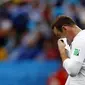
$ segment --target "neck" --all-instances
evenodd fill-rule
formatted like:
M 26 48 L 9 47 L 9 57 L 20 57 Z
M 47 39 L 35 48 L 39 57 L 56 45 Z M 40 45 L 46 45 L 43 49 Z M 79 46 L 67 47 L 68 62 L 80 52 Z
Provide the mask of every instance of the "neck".
M 74 37 L 82 30 L 77 26 L 76 25 L 73 31 L 74 33 Z
M 73 32 L 70 37 L 70 39 L 68 39 L 68 41 L 71 45 L 71 43 L 75 37 L 81 30 L 78 26 L 73 27 L 73 31 L 72 29 Z

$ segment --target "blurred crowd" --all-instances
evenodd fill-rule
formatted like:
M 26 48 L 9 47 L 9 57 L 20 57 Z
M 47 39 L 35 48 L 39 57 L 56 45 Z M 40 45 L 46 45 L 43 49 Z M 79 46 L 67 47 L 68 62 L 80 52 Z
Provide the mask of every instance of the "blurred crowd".
M 75 20 L 79 27 L 81 27 L 83 30 L 85 26 L 85 5 L 85 0 L 7 0 L 2 0 L 5 2 L 0 4 L 0 61 L 13 62 L 27 60 L 27 59 L 34 60 L 43 61 L 54 60 L 59 59 L 60 61 L 59 53 L 58 49 L 57 44 L 58 37 L 54 37 L 56 36 L 52 33 L 51 27 L 51 24 L 56 17 L 60 15 L 66 15 L 71 17 Z M 55 84 L 50 84 L 53 85 L 57 85 Z
M 58 55 L 59 57 L 59 52 L 55 51 L 57 50 L 56 48 L 57 46 L 55 42 L 52 37 L 55 36 L 52 34 L 51 27 L 51 23 L 52 19 L 50 3 L 47 2 L 49 1 L 45 1 L 41 0 L 42 1 L 36 0 L 28 0 L 28 2 L 23 0 L 12 0 L 7 2 L 6 2 L 0 6 L 0 29 L 1 27 L 0 34 L 0 60 L 3 61 L 17 61 L 29 59 L 42 60 L 50 60 L 57 59 Z M 55 45 L 53 44 L 54 42 L 55 44 Z
M 59 38 L 55 38 L 55 36 L 52 32 L 51 28 L 51 24 L 56 17 L 60 15 L 66 15 L 72 17 L 81 28 L 84 29 L 85 21 L 84 13 L 85 15 L 84 8 L 85 1 L 83 0 L 46 0 L 12 0 L 6 1 L 2 0 L 5 2 L 0 5 L 0 42 L 0 60 L 2 61 L 6 60 L 7 61 L 15 61 L 28 59 L 43 60 L 53 60 L 57 59 L 59 56 L 59 54 L 57 46 L 57 39 Z

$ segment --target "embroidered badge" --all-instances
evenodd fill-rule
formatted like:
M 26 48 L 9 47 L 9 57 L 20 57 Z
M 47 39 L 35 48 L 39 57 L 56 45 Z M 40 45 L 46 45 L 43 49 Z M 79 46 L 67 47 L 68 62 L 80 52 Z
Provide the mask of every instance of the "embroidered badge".
M 76 56 L 80 56 L 79 55 L 80 50 L 79 49 L 75 49 L 74 51 L 74 55 Z

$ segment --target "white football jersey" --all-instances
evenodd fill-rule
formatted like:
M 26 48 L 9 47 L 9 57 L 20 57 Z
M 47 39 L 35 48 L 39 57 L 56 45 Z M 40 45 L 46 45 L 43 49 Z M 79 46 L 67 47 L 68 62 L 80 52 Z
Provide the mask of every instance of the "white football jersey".
M 80 31 L 78 34 L 77 34 L 73 40 L 73 42 L 71 44 L 71 48 L 69 51 L 67 47 L 67 49 L 69 53 L 69 57 L 71 58 L 65 60 L 63 63 L 63 66 L 66 70 L 69 76 L 68 77 L 67 81 L 65 85 L 85 85 L 85 30 Z M 72 76 L 70 75 L 70 71 L 71 69 L 71 72 L 74 71 L 73 73 L 75 73 L 73 74 L 77 73 L 76 76 Z M 70 65 L 72 66 L 71 68 L 70 70 L 69 68 L 70 64 L 69 66 L 69 63 L 73 65 Z

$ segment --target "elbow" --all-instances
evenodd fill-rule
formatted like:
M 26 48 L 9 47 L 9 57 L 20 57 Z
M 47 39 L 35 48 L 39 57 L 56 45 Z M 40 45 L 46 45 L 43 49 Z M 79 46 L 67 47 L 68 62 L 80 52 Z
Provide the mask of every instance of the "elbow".
M 76 70 L 78 69 L 72 66 L 69 67 L 69 72 L 68 72 L 71 77 L 75 77 L 79 72 L 79 70 Z
M 68 74 L 72 77 L 74 77 L 79 73 L 74 72 L 70 72 L 70 74 Z
M 74 76 L 78 75 L 79 72 L 81 68 L 82 64 L 83 63 L 77 62 L 72 60 L 72 62 L 70 59 L 66 59 L 68 60 L 64 61 L 63 66 L 66 70 L 69 75 L 73 77 L 76 77 Z

